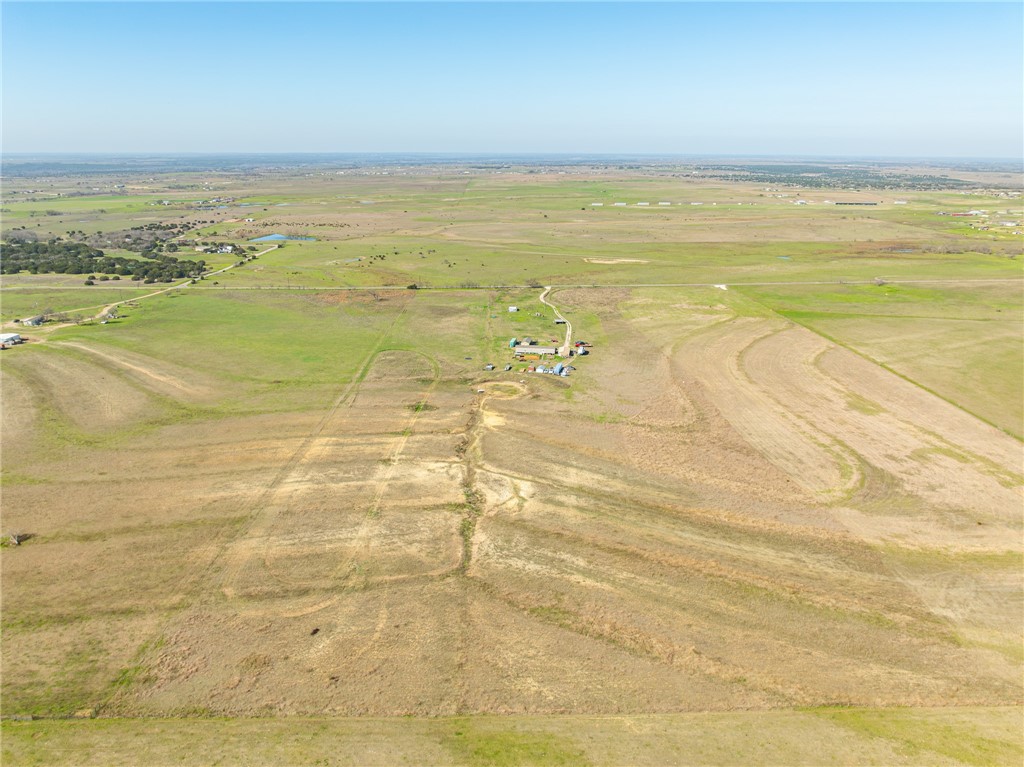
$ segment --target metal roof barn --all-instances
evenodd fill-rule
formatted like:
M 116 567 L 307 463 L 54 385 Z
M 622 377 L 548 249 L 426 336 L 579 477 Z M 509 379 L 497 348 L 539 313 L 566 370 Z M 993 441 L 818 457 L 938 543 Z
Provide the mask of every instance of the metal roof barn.
M 556 347 L 548 346 L 518 346 L 515 350 L 515 355 L 536 354 L 554 354 L 558 351 Z

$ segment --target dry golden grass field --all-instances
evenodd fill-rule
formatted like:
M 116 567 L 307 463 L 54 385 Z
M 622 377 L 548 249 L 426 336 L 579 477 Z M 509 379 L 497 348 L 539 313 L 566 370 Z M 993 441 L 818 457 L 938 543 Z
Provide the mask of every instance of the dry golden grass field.
M 65 275 L 4 275 L 3 323 L 48 308 L 93 316 L 112 301 L 125 301 L 118 319 L 23 328 L 30 342 L 2 352 L 2 532 L 31 536 L 1 549 L 3 764 L 1021 764 L 1024 601 L 1021 237 L 972 231 L 935 212 L 987 208 L 1021 215 L 1019 198 L 997 186 L 971 192 L 786 190 L 816 203 L 797 206 L 756 186 L 659 175 L 437 174 L 429 177 L 222 178 L 236 200 L 197 236 L 216 243 L 272 232 L 309 236 L 193 284 L 141 299 L 166 285 L 89 289 Z M 145 201 L 172 193 L 147 187 L 95 213 L 87 198 L 10 203 L 6 230 L 34 220 L 31 206 L 68 211 L 42 220 L 54 237 L 80 215 L 93 227 L 198 215 L 183 194 L 159 210 Z M 550 285 L 548 297 L 591 349 L 568 378 L 528 372 L 507 347 L 511 336 L 561 342 L 565 329 L 538 297 Z M 878 200 L 872 208 L 825 206 L 823 200 Z

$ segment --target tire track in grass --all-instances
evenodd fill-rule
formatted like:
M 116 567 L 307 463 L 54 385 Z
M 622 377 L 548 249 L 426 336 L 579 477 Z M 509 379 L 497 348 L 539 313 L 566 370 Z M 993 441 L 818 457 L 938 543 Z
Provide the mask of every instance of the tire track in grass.
M 343 405 L 350 404 L 373 362 L 383 349 L 384 344 L 406 312 L 409 304 L 405 304 L 395 318 L 379 336 L 374 346 L 363 360 L 357 372 L 334 400 L 324 415 L 258 496 L 252 505 L 255 509 L 247 523 L 243 524 L 230 540 L 213 542 L 207 549 L 218 551 L 195 577 L 180 598 L 176 609 L 170 611 L 148 639 L 144 639 L 129 664 L 133 668 L 143 666 L 154 647 L 158 646 L 167 629 L 177 617 L 202 599 L 205 591 L 207 602 L 213 596 L 203 588 L 211 584 L 218 584 L 225 597 L 232 600 L 235 595 L 234 584 L 253 554 L 253 548 L 249 539 L 255 530 L 266 530 L 276 514 L 270 513 L 269 506 L 281 485 L 291 476 L 306 457 L 332 418 Z M 120 696 L 130 696 L 130 691 L 114 677 L 105 693 L 99 696 L 96 709 L 101 710 L 112 703 Z
M 376 481 L 374 492 L 354 537 L 353 553 L 343 558 L 328 576 L 329 581 L 351 573 L 361 550 L 364 559 L 369 559 L 369 551 L 372 545 L 372 534 L 375 520 L 379 519 L 381 505 L 399 462 L 424 408 L 440 381 L 440 366 L 435 359 L 417 352 L 411 352 L 420 355 L 430 363 L 432 370 L 431 381 L 384 461 L 386 467 L 381 477 Z M 251 614 L 271 615 L 290 618 L 308 615 L 335 605 L 347 588 L 343 586 L 339 590 L 310 604 L 300 605 L 283 612 L 277 608 L 262 610 L 247 610 Z M 379 578 L 384 587 L 384 597 L 386 601 L 389 586 L 394 583 L 444 575 L 455 566 L 444 566 L 432 572 Z M 270 516 L 260 530 L 265 534 L 274 520 Z M 341 402 L 337 410 L 343 405 L 350 405 L 355 399 L 354 395 Z M 370 366 L 379 354 L 387 350 L 378 349 L 370 360 Z M 265 535 L 249 536 L 250 539 L 262 540 L 266 536 Z M 244 561 L 234 575 L 238 576 L 244 566 Z M 269 562 L 264 558 L 269 571 L 274 571 Z M 367 364 L 364 374 L 370 368 Z M 284 579 L 277 575 L 279 581 Z
M 230 599 L 236 595 L 234 585 L 252 555 L 251 539 L 268 529 L 276 514 L 271 508 L 271 503 L 283 483 L 292 476 L 308 454 L 328 424 L 343 405 L 350 404 L 375 359 L 382 350 L 383 345 L 407 311 L 407 303 L 387 328 L 379 337 L 375 345 L 364 359 L 357 373 L 342 390 L 319 421 L 259 495 L 253 505 L 256 509 L 249 522 L 238 532 L 233 544 L 234 551 L 227 552 L 223 570 L 217 580 L 223 593 Z M 210 567 L 216 567 L 216 560 Z

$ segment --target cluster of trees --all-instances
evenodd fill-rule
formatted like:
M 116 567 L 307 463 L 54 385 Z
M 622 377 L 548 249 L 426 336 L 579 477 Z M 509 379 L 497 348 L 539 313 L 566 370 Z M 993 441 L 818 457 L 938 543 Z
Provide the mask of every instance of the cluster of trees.
M 67 239 L 72 242 L 84 244 L 93 248 L 114 248 L 146 254 L 164 249 L 165 241 L 189 231 L 188 224 L 164 224 L 154 223 L 125 230 L 106 232 L 98 231 L 93 234 L 87 233 L 83 230 L 70 230 L 66 232 L 66 238 L 58 237 L 57 240 Z M 6 236 L 8 242 L 17 242 L 22 243 L 37 242 L 41 239 L 38 234 L 24 227 L 18 227 L 9 231 Z
M 120 276 L 130 276 L 134 280 L 141 280 L 147 283 L 165 282 L 188 277 L 197 277 L 202 274 L 206 267 L 205 261 L 180 260 L 165 254 L 143 253 L 147 260 L 132 259 L 120 256 L 108 256 L 104 252 L 85 243 L 53 240 L 47 242 L 6 242 L 1 245 L 0 274 L 16 274 L 23 271 L 34 273 L 86 274 L 91 276 L 99 273 Z

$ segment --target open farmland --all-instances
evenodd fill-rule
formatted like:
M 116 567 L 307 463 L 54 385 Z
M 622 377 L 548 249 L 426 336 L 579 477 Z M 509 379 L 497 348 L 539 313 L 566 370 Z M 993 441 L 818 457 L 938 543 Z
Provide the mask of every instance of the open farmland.
M 107 323 L 57 321 L 19 330 L 30 342 L 2 352 L 3 532 L 32 536 L 2 550 L 3 715 L 41 718 L 4 724 L 4 762 L 37 763 L 128 763 L 140 752 L 148 759 L 308 762 L 312 753 L 294 734 L 307 729 L 343 763 L 560 764 L 733 763 L 821 764 L 810 738 L 839 763 L 1014 764 L 1022 759 L 1024 580 L 1021 236 L 973 231 L 940 212 L 996 209 L 1021 218 L 1018 190 L 993 184 L 968 191 L 779 189 L 675 173 L 577 169 L 566 174 L 432 169 L 401 175 L 168 174 L 102 203 L 114 231 L 134 217 L 196 216 L 196 229 L 181 238 L 223 245 L 274 233 L 303 236 L 192 283 L 84 287 L 78 275 L 4 275 L 3 320 L 47 309 L 91 315 L 124 300 Z M 543 288 L 580 338 L 594 345 L 568 378 L 530 373 L 507 346 L 512 336 L 559 344 L 565 331 L 539 299 Z M 14 202 L 5 232 L 29 222 L 45 239 L 66 225 L 44 211 L 99 210 L 81 198 Z M 194 211 L 211 196 L 232 198 L 222 208 Z M 233 752 L 224 741 L 269 737 Z M 54 194 L 82 181 L 55 178 Z

